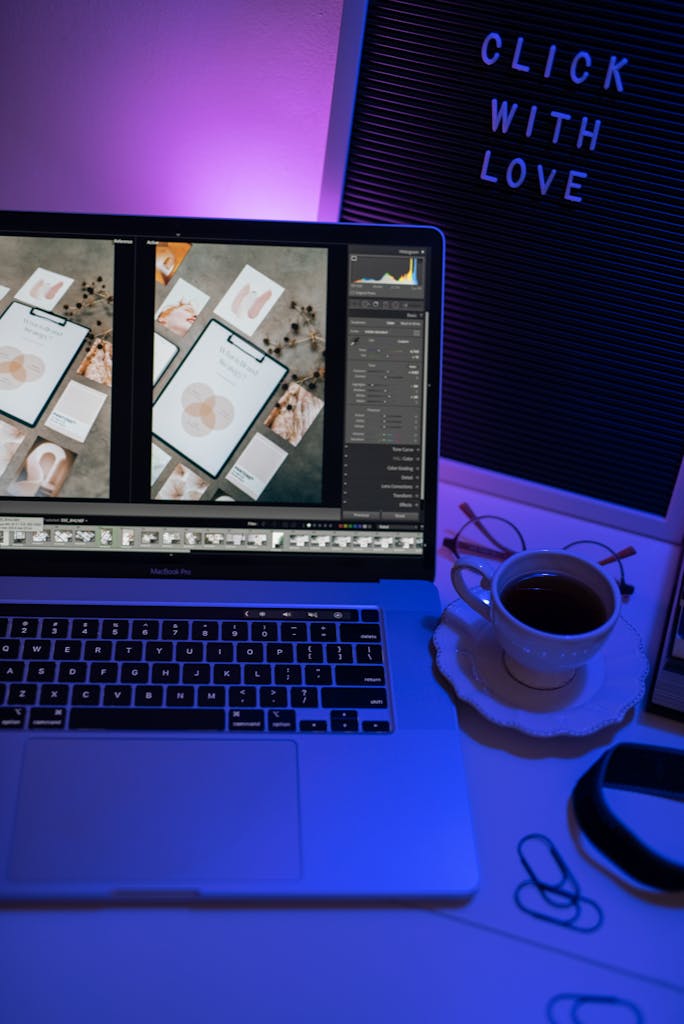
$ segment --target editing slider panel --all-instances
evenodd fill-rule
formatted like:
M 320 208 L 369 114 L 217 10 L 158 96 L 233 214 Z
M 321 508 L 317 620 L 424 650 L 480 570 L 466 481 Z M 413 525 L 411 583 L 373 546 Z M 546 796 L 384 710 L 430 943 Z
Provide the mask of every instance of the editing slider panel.
M 352 520 L 378 520 L 400 522 L 419 522 L 421 506 L 421 453 L 424 332 L 423 315 L 409 313 L 402 318 L 368 317 L 350 317 L 347 349 L 343 507 L 345 518 Z

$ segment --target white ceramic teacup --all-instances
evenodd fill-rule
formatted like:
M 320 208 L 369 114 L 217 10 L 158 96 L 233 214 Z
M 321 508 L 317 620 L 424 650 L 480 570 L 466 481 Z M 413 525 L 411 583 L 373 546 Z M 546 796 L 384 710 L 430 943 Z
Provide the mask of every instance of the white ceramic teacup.
M 509 674 L 520 683 L 539 689 L 553 689 L 564 685 L 572 679 L 577 669 L 596 655 L 620 618 L 621 599 L 616 583 L 599 566 L 565 550 L 525 550 L 511 556 L 494 569 L 486 563 L 469 558 L 462 558 L 452 567 L 451 580 L 458 594 L 468 605 L 491 623 L 494 637 L 504 652 L 504 661 Z M 474 591 L 479 587 L 491 592 L 489 603 Z M 477 577 L 470 586 L 464 577 L 468 575 Z

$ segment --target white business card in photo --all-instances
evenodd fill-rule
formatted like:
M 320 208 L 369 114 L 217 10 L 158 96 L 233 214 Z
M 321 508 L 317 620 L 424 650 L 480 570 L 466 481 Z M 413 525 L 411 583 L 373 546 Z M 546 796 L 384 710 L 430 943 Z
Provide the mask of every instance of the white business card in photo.
M 151 468 L 150 485 L 154 484 L 172 457 L 157 445 L 152 442 L 151 449 Z
M 256 434 L 249 443 L 227 475 L 226 479 L 255 500 L 259 497 L 287 456 L 287 452 L 260 434 Z
M 62 434 L 79 442 L 85 441 L 106 399 L 106 394 L 85 385 L 70 380 L 45 423 L 46 426 Z
M 154 335 L 153 358 L 153 384 L 156 384 L 178 351 L 178 347 L 171 342 L 155 332 Z

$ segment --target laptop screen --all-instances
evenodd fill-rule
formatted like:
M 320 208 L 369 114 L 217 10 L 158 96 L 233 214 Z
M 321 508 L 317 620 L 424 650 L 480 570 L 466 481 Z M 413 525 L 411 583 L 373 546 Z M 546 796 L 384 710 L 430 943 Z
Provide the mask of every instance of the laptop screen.
M 442 288 L 442 237 L 432 228 L 8 213 L 0 215 L 0 548 L 6 569 L 26 573 L 105 571 L 113 574 L 282 575 L 297 566 L 298 574 L 331 577 L 430 576 L 433 554 Z

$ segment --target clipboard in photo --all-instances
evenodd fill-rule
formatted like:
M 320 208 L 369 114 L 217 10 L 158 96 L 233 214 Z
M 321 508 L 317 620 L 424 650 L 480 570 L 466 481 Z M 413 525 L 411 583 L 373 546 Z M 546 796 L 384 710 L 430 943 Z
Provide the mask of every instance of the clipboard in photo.
M 35 425 L 88 333 L 88 328 L 38 308 L 26 306 L 19 302 L 12 302 L 0 317 L 0 411 L 30 426 Z
M 287 372 L 286 366 L 215 320 L 211 320 L 206 327 L 153 406 L 153 434 L 212 477 L 216 477 L 243 439 Z

